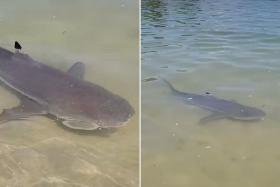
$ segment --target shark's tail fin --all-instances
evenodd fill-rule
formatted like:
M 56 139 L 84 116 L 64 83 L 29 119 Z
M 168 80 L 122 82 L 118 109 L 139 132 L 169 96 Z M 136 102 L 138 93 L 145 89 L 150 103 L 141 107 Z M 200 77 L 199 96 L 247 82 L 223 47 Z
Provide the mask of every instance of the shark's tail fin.
M 177 92 L 177 91 L 170 82 L 165 79 L 161 77 L 161 80 L 167 84 L 168 86 L 172 91 L 173 92 Z

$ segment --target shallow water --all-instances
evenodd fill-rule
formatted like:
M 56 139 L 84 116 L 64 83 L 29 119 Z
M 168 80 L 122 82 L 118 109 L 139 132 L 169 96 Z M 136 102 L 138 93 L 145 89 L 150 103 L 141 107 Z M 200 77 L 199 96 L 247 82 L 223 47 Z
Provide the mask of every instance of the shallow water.
M 53 0 L 41 1 L 32 0 L 24 1 L 18 0 L 14 1 L 0 1 L 0 31 L 1 37 L 0 46 L 13 50 L 13 45 L 15 40 L 19 41 L 23 48 L 23 52 L 29 54 L 32 58 L 56 68 L 65 71 L 76 61 L 83 61 L 86 65 L 86 72 L 85 79 L 103 86 L 111 91 L 120 95 L 128 100 L 137 112 L 126 127 L 119 128 L 115 131 L 100 131 L 89 133 L 81 133 L 70 131 L 58 125 L 53 121 L 44 117 L 33 117 L 23 121 L 14 121 L 6 123 L 0 126 L 0 186 L 26 187 L 35 186 L 114 186 L 138 186 L 138 111 L 138 1 L 118 1 L 104 0 L 92 1 L 88 0 L 76 1 L 69 0 L 57 1 Z M 9 108 L 17 105 L 19 99 L 0 86 L 0 109 Z
M 197 0 L 190 1 L 178 0 L 174 1 L 162 0 L 143 0 L 142 5 L 142 146 L 142 185 L 146 187 L 153 187 L 157 186 L 166 187 L 172 186 L 183 187 L 187 186 L 198 187 L 214 187 L 221 186 L 234 187 L 238 186 L 255 187 L 271 186 L 276 187 L 280 185 L 278 177 L 280 170 L 280 151 L 278 147 L 280 140 L 279 112 L 280 108 L 280 52 L 280 29 L 279 25 L 280 11 L 280 5 L 278 1 L 258 1 L 249 0 L 237 1 L 207 0 L 203 1 Z M 257 107 L 265 111 L 267 115 L 263 121 L 249 123 L 239 121 L 221 120 L 210 122 L 205 125 L 198 125 L 198 120 L 210 113 L 194 106 L 187 106 L 181 101 L 174 98 L 166 85 L 161 80 L 156 80 L 160 76 L 170 81 L 178 90 L 202 94 L 209 92 L 218 97 L 230 100 L 234 100 L 245 105 Z

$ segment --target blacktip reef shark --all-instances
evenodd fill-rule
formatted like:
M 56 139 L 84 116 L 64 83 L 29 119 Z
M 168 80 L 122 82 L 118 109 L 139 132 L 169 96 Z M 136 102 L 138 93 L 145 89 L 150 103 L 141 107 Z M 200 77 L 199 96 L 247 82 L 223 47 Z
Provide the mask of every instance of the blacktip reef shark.
M 75 63 L 66 73 L 34 60 L 26 54 L 21 53 L 17 49 L 15 53 L 0 47 L 0 80 L 7 88 L 15 93 L 20 98 L 20 105 L 10 109 L 4 109 L 0 116 L 0 122 L 6 122 L 12 120 L 18 120 L 25 119 L 31 116 L 42 115 L 58 120 L 64 125 L 72 129 L 85 130 L 94 130 L 100 128 L 118 127 L 123 125 L 134 115 L 134 110 L 128 102 L 128 101 L 98 85 L 84 80 L 83 79 L 85 71 L 85 65 L 80 62 Z
M 175 89 L 171 84 L 171 83 L 166 80 L 162 78 L 162 79 L 170 88 L 175 96 L 181 99 L 187 104 L 194 105 L 212 112 L 210 115 L 205 117 L 200 120 L 200 123 L 204 124 L 210 121 L 227 118 L 228 119 L 247 121 L 255 121 L 263 119 L 265 115 L 265 112 L 257 108 L 243 105 L 236 102 L 218 98 L 211 95 L 209 95 L 208 91 L 205 95 L 201 95 L 192 93 L 183 92 Z

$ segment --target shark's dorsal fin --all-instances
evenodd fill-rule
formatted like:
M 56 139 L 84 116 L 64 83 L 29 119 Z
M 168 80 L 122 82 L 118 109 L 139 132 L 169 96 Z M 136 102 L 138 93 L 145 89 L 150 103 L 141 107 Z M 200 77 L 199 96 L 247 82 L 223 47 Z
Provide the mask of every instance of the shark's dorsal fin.
M 15 41 L 14 46 L 15 49 L 19 50 L 23 49 L 22 48 L 18 41 Z
M 85 70 L 85 64 L 81 62 L 76 62 L 76 63 L 72 65 L 69 69 L 67 73 L 71 76 L 79 79 L 83 79 L 84 78 Z

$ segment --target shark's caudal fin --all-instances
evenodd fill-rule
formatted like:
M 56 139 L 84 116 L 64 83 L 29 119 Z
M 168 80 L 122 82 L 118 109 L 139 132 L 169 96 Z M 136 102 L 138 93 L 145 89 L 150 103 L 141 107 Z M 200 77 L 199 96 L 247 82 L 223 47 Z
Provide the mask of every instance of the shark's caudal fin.
M 81 62 L 77 62 L 71 66 L 67 73 L 71 76 L 79 79 L 83 79 L 84 78 L 85 70 L 85 64 Z
M 172 84 L 165 79 L 163 78 L 160 79 L 167 84 L 170 89 L 174 92 L 178 92 L 173 86 Z

